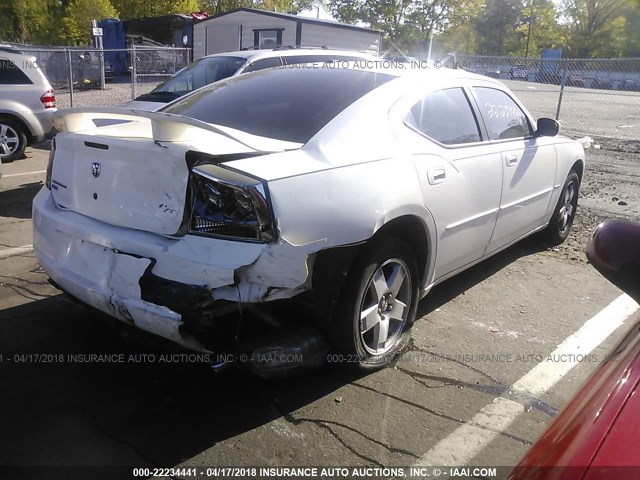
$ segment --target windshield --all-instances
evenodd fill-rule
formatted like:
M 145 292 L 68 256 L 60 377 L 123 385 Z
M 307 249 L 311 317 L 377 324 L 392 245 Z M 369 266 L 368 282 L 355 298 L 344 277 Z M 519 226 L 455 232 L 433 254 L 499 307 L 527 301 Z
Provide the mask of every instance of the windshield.
M 154 89 L 149 95 L 167 93 L 176 98 L 190 92 L 209 84 L 233 75 L 246 63 L 246 59 L 241 57 L 220 56 L 216 57 L 203 58 L 194 62 L 191 66 L 181 71 Z
M 299 143 L 305 143 L 335 116 L 359 98 L 395 77 L 378 73 L 346 69 L 283 68 L 242 75 L 199 91 L 163 109 L 164 112 L 178 114 L 215 124 L 229 127 L 255 135 Z

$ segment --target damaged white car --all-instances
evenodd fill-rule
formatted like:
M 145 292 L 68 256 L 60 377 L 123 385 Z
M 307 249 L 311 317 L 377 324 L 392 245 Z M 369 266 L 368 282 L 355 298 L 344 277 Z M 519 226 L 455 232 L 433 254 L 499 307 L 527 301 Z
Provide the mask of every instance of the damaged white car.
M 34 251 L 55 285 L 77 299 L 130 324 L 199 351 L 214 351 L 222 320 L 221 310 L 304 296 L 313 301 L 312 314 L 299 317 L 322 331 L 340 359 L 367 369 L 386 365 L 401 349 L 416 315 L 417 302 L 436 284 L 537 231 L 556 244 L 566 240 L 573 221 L 584 164 L 584 148 L 573 140 L 558 135 L 558 123 L 544 118 L 536 123 L 514 96 L 501 82 L 462 71 L 445 69 L 417 72 L 369 70 L 352 65 L 347 68 L 285 68 L 245 75 L 209 85 L 153 113 L 117 109 L 80 109 L 63 112 L 48 166 L 46 185 L 33 201 Z

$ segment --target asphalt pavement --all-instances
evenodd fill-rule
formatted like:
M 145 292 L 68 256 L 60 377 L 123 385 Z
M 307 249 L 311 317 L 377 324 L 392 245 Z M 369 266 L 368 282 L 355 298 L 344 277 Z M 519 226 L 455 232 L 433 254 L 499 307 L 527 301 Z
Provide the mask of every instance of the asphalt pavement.
M 215 374 L 205 360 L 144 336 L 134 339 L 105 316 L 75 304 L 48 283 L 31 250 L 31 201 L 44 182 L 48 146 L 27 149 L 27 158 L 5 165 L 0 185 L 0 386 L 0 466 L 101 466 L 114 478 L 134 478 L 129 467 L 302 466 L 355 466 L 406 467 L 413 465 L 466 465 L 513 466 L 612 347 L 639 318 L 621 294 L 586 262 L 583 248 L 590 233 L 601 220 L 611 216 L 640 219 L 640 155 L 636 147 L 616 142 L 600 142 L 601 149 L 589 151 L 578 217 L 570 240 L 558 249 L 545 249 L 532 237 L 435 288 L 420 305 L 409 348 L 392 367 L 366 375 L 356 375 L 330 364 L 300 377 L 268 382 L 236 369 Z M 583 359 L 556 358 L 551 354 L 563 351 L 565 339 L 576 333 L 587 334 L 600 340 L 583 351 Z M 12 478 L 41 478 L 40 471 L 27 469 Z M 603 317 L 587 322 L 614 302 Z M 539 369 L 555 380 L 542 382 Z M 97 478 L 95 470 L 83 478 Z M 125 470 L 107 470 L 116 465 Z

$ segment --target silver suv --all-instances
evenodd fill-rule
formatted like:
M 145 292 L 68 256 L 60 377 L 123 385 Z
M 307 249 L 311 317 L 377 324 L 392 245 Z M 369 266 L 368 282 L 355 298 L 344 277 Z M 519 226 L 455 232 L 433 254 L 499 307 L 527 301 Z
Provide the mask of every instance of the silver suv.
M 276 67 L 316 63 L 360 61 L 375 61 L 380 59 L 361 52 L 345 50 L 303 48 L 289 47 L 279 47 L 272 49 L 247 50 L 209 55 L 195 61 L 188 67 L 183 69 L 148 93 L 139 96 L 134 101 L 123 104 L 122 106 L 147 111 L 156 111 L 168 103 L 199 88 L 219 80 L 245 73 Z
M 57 111 L 55 101 L 55 93 L 46 77 L 37 64 L 35 57 L 27 55 L 12 47 L 0 46 L 0 160 L 5 163 L 21 158 L 27 145 L 47 139 L 53 134 L 52 115 Z

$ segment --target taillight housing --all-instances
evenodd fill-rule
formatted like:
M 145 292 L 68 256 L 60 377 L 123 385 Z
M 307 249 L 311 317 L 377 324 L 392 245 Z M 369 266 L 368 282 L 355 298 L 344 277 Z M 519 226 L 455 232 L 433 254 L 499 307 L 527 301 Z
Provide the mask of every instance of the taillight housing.
M 193 167 L 190 179 L 190 186 L 192 194 L 192 203 L 189 234 L 220 237 L 265 243 L 271 241 L 275 238 L 273 219 L 267 186 L 262 180 L 250 176 L 218 165 L 203 164 Z
M 42 104 L 45 109 L 54 108 L 56 107 L 55 93 L 53 89 L 50 89 L 41 96 L 40 100 Z
M 56 145 L 55 136 L 51 142 L 51 147 L 46 170 L 46 175 L 45 184 L 48 189 L 51 190 L 51 183 L 52 169 L 54 158 Z

